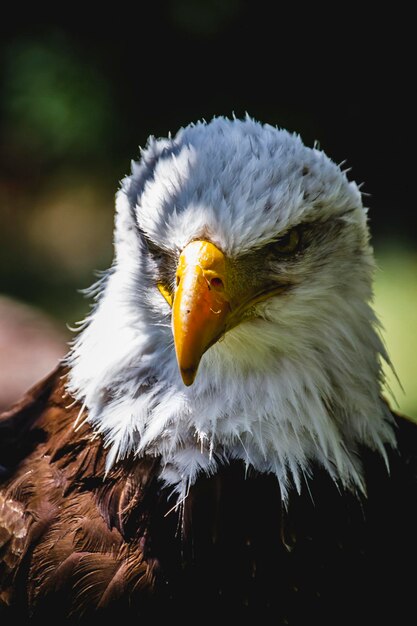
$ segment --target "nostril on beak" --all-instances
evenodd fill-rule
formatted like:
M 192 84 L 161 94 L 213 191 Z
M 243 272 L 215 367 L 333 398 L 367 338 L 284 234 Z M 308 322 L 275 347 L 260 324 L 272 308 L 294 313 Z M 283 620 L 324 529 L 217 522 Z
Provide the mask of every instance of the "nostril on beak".
M 222 290 L 224 289 L 224 285 L 222 280 L 218 277 L 213 277 L 210 281 L 210 286 L 218 290 Z

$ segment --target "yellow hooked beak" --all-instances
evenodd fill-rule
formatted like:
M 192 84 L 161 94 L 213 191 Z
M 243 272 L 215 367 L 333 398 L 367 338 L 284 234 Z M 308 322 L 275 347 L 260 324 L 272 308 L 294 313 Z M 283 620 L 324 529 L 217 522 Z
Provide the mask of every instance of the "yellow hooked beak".
M 176 288 L 173 295 L 162 283 L 158 285 L 159 290 L 172 308 L 172 326 L 177 360 L 184 384 L 188 386 L 193 384 L 202 355 L 228 331 L 242 321 L 248 308 L 285 290 L 285 285 L 262 278 L 262 272 L 257 273 L 256 269 L 241 266 L 237 267 L 235 261 L 230 260 L 211 242 L 198 240 L 190 242 L 183 250 L 179 259 L 176 275 Z
M 205 241 L 193 241 L 185 247 L 180 257 L 177 270 L 177 286 L 173 302 L 173 313 L 172 317 L 173 331 L 177 360 L 184 384 L 188 386 L 192 384 L 195 378 L 200 360 L 205 351 L 219 339 L 226 329 L 226 320 L 230 310 L 230 299 L 227 293 L 227 272 L 225 255 L 212 243 Z

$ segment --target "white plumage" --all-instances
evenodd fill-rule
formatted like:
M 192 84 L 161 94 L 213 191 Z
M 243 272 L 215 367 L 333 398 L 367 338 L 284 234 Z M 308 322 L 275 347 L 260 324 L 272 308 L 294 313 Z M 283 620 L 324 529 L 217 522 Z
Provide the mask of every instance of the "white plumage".
M 385 454 L 384 444 L 395 445 L 391 414 L 381 398 L 383 382 L 381 359 L 389 361 L 378 332 L 378 323 L 371 305 L 374 264 L 367 226 L 367 218 L 358 187 L 321 151 L 304 146 L 299 137 L 248 118 L 242 120 L 221 118 L 183 128 L 173 139 L 151 139 L 116 196 L 115 262 L 98 288 L 97 303 L 75 341 L 70 356 L 70 393 L 88 409 L 88 421 L 106 438 L 108 467 L 128 453 L 162 455 L 164 469 L 161 477 L 183 497 L 199 472 L 214 473 L 218 465 L 236 457 L 260 471 L 276 473 L 284 498 L 293 484 L 300 491 L 313 459 L 323 465 L 337 482 L 352 489 L 364 489 L 358 448 L 362 443 Z M 193 386 L 184 386 L 176 361 L 171 324 L 171 309 L 157 288 L 160 264 L 172 271 L 172 290 L 179 253 L 194 239 L 208 239 L 237 263 L 251 254 L 267 277 L 279 277 L 292 284 L 292 289 L 253 306 L 242 321 L 204 354 Z M 308 234 L 308 244 L 300 255 L 276 261 L 263 252 L 269 243 L 301 224 Z

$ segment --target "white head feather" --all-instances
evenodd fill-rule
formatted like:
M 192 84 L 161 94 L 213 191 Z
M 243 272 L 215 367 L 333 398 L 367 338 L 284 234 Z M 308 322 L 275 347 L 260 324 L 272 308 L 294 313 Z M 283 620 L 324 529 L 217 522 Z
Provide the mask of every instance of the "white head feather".
M 284 499 L 292 484 L 300 491 L 303 476 L 310 474 L 312 461 L 325 467 L 337 483 L 349 488 L 364 489 L 358 448 L 363 444 L 385 455 L 385 444 L 395 445 L 392 417 L 380 395 L 383 382 L 381 359 L 389 360 L 377 331 L 377 320 L 371 306 L 374 265 L 365 212 L 357 186 L 322 151 L 305 147 L 298 136 L 255 121 L 217 118 L 209 122 L 184 127 L 173 139 L 151 139 L 116 196 L 115 262 L 99 286 L 96 306 L 84 324 L 69 357 L 70 370 L 69 391 L 88 408 L 88 421 L 102 434 L 108 448 L 107 467 L 130 454 L 162 456 L 162 479 L 183 495 L 200 472 L 214 473 L 219 464 L 236 457 L 260 471 L 276 473 Z M 185 388 L 176 362 L 171 325 L 171 309 L 157 289 L 159 257 L 149 250 L 144 238 L 162 252 L 175 277 L 176 259 L 186 244 L 200 237 L 211 241 L 227 255 L 235 258 L 261 247 L 300 223 L 310 229 L 310 245 L 297 259 L 267 268 L 282 273 L 294 286 L 287 294 L 274 296 L 256 306 L 252 315 L 204 353 L 194 385 Z

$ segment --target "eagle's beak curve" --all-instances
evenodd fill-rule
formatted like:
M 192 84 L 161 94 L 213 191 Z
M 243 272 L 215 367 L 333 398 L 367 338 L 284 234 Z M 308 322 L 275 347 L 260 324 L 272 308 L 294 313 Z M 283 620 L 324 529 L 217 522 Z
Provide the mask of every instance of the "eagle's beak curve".
M 205 351 L 219 339 L 226 330 L 226 319 L 230 311 L 230 300 L 227 293 L 227 279 L 226 256 L 213 244 L 206 241 L 192 241 L 183 250 L 180 256 L 177 271 L 177 285 L 173 302 L 172 325 L 177 359 L 180 371 L 184 384 L 188 386 L 192 384 L 195 378 L 200 360 Z

